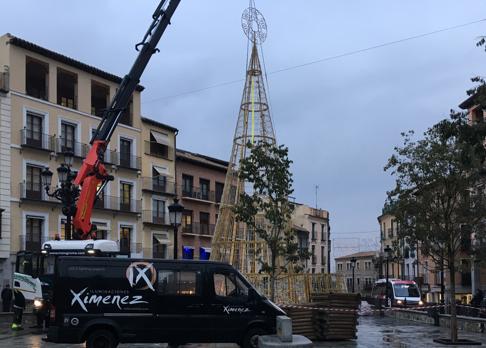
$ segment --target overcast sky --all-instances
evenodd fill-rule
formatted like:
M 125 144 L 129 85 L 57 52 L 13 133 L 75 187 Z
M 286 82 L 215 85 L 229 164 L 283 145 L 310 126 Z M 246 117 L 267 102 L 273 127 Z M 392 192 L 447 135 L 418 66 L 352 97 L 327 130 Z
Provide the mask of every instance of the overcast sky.
M 388 190 L 394 182 L 382 169 L 395 146 L 401 144 L 400 132 L 410 129 L 420 132 L 444 117 L 466 97 L 465 91 L 471 86 L 470 77 L 485 73 L 486 53 L 475 47 L 476 37 L 486 34 L 486 21 L 392 45 L 275 74 L 269 73 L 285 68 L 481 19 L 486 16 L 486 2 L 479 0 L 418 0 L 400 1 L 380 0 L 354 1 L 336 0 L 256 0 L 257 7 L 265 16 L 268 27 L 268 38 L 262 47 L 269 79 L 269 95 L 278 143 L 288 145 L 293 165 L 296 201 L 315 206 L 315 185 L 319 185 L 317 205 L 330 211 L 335 256 L 377 248 L 379 235 L 378 219 Z M 152 58 L 140 82 L 147 88 L 142 95 L 142 115 L 179 128 L 178 147 L 228 160 L 244 81 L 208 89 L 203 88 L 245 78 L 246 38 L 241 29 L 241 14 L 248 5 L 248 0 L 182 0 L 166 33 L 159 44 L 161 52 Z M 38 0 L 3 1 L 0 34 L 8 32 L 53 50 L 121 76 L 127 73 L 136 55 L 134 44 L 140 41 L 150 22 L 158 0 L 90 0 L 78 1 Z

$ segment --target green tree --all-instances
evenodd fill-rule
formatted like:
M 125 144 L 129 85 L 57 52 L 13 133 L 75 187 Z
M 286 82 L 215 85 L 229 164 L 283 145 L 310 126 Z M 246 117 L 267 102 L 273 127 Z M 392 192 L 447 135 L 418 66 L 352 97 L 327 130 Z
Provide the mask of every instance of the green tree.
M 387 206 L 396 217 L 400 225 L 399 237 L 418 243 L 423 254 L 429 256 L 438 264 L 443 263 L 449 274 L 449 284 L 451 303 L 451 341 L 457 342 L 457 326 L 455 296 L 456 273 L 459 269 L 459 254 L 464 251 L 471 239 L 480 240 L 484 234 L 486 206 L 484 167 L 486 156 L 484 141 L 486 133 L 484 124 L 469 124 L 465 114 L 451 112 L 451 117 L 440 122 L 428 129 L 424 134 L 424 139 L 413 141 L 413 132 L 403 133 L 404 141 L 403 147 L 396 147 L 385 168 L 396 178 L 395 188 L 388 193 Z
M 270 253 L 269 261 L 260 258 L 261 272 L 270 275 L 270 296 L 273 301 L 275 297 L 275 283 L 278 276 L 283 273 L 288 272 L 290 265 L 297 265 L 301 257 L 297 243 L 289 223 L 295 206 L 288 199 L 292 192 L 292 174 L 289 169 L 292 161 L 288 159 L 288 149 L 282 145 L 276 146 L 262 142 L 255 144 L 247 144 L 251 154 L 240 162 L 239 176 L 242 181 L 248 183 L 251 188 L 251 192 L 242 192 L 238 203 L 234 208 L 237 221 L 244 222 L 249 230 L 253 230 L 266 244 Z M 264 219 L 264 223 L 257 217 L 261 215 Z

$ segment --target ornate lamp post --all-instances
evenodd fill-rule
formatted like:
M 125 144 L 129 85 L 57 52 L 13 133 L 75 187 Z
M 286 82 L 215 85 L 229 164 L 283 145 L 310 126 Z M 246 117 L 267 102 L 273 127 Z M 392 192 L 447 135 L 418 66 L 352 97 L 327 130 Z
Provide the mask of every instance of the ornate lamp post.
M 184 210 L 184 206 L 183 206 L 177 202 L 180 201 L 176 198 L 174 198 L 174 203 L 168 206 L 170 223 L 174 228 L 174 249 L 173 251 L 174 259 L 178 259 L 178 227 L 181 223 L 182 219 L 182 214 Z
M 64 162 L 57 169 L 58 177 L 60 186 L 51 193 L 50 191 L 53 173 L 46 167 L 41 173 L 41 181 L 47 195 L 61 201 L 62 205 L 62 213 L 66 216 L 65 233 L 65 239 L 68 240 L 72 239 L 72 217 L 75 213 L 75 202 L 79 195 L 79 188 L 71 182 L 75 179 L 75 175 L 71 169 L 75 155 L 71 152 L 64 152 Z
M 388 306 L 389 298 L 389 260 L 391 255 L 392 249 L 387 245 L 384 249 L 384 250 L 386 257 L 386 288 L 385 292 L 386 298 L 386 303 Z
M 353 257 L 349 260 L 351 261 L 352 273 L 352 291 L 354 294 L 355 290 L 355 268 L 357 260 L 356 257 Z

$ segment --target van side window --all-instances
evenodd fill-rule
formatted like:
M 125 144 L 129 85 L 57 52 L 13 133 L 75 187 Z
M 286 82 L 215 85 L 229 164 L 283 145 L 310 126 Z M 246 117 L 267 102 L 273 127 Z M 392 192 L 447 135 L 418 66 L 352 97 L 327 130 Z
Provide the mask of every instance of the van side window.
M 216 296 L 229 297 L 233 297 L 248 296 L 248 289 L 245 285 L 235 274 L 231 273 L 214 273 L 213 278 L 215 294 Z
M 197 275 L 196 271 L 181 271 L 163 270 L 159 270 L 158 275 L 158 279 L 157 292 L 161 295 L 177 295 L 194 296 L 196 295 Z

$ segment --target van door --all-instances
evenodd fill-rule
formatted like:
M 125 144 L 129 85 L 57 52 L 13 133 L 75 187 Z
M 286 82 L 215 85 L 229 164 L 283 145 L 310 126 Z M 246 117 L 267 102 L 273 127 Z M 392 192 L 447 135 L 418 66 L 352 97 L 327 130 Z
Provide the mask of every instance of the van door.
M 244 333 L 248 325 L 249 321 L 255 318 L 256 304 L 249 303 L 248 294 L 248 288 L 234 270 L 214 268 L 209 274 L 211 294 L 209 298 L 208 310 L 210 314 L 214 332 L 213 333 L 214 337 L 219 337 L 219 341 L 234 341 Z
M 157 268 L 157 284 L 156 333 L 161 342 L 169 342 L 184 343 L 199 342 L 207 336 L 210 325 L 206 311 L 207 304 L 203 292 L 203 268 L 195 265 L 167 264 L 160 264 Z

